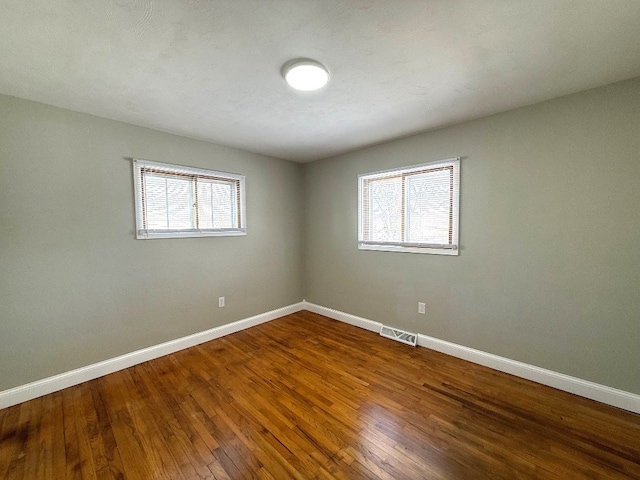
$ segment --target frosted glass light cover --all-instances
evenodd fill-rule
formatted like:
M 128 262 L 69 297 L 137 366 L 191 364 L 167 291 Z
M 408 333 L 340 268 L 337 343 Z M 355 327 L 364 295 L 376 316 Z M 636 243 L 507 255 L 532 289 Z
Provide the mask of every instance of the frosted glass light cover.
M 316 62 L 310 61 L 300 61 L 292 64 L 285 69 L 284 73 L 284 77 L 287 83 L 294 89 L 304 91 L 311 91 L 320 89 L 329 81 L 329 74 L 325 67 Z

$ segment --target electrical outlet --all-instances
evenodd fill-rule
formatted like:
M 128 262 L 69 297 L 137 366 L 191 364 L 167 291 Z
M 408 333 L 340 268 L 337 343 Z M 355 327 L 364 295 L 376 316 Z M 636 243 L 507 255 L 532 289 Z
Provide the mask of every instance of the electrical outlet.
M 425 315 L 426 313 L 426 307 L 425 303 L 421 302 L 418 302 L 418 313 L 421 314 Z
M 225 297 L 219 297 L 218 300 L 218 306 L 220 307 L 224 307 L 225 305 Z

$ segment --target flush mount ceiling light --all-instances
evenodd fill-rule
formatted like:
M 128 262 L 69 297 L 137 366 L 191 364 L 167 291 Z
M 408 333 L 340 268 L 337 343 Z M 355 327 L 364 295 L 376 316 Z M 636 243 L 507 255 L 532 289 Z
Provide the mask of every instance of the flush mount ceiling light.
M 329 81 L 329 74 L 326 68 L 321 64 L 315 61 L 307 59 L 300 59 L 288 63 L 283 67 L 282 72 L 283 76 L 288 84 L 294 89 L 302 91 L 311 91 L 320 89 Z

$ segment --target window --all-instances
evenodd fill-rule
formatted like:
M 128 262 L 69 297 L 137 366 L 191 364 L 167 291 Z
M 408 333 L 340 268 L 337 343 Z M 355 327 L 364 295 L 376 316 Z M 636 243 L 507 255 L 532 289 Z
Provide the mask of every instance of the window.
M 136 208 L 136 239 L 246 235 L 244 187 L 244 176 L 233 174 L 133 159 Z
M 359 249 L 451 255 L 458 255 L 459 170 L 460 166 L 459 157 L 437 162 L 359 176 L 359 230 L 358 243 Z

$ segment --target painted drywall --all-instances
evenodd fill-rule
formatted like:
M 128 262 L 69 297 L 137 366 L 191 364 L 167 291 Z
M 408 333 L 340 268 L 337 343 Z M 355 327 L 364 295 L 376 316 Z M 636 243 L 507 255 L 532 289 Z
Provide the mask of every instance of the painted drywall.
M 640 78 L 527 107 L 305 165 L 305 298 L 313 303 L 627 391 L 640 394 L 640 138 Z M 357 250 L 357 174 L 448 158 L 461 156 L 460 256 L 445 256 Z M 427 315 L 417 314 L 417 301 L 426 302 Z
M 301 185 L 301 165 L 5 96 L 0 97 L 0 391 L 109 358 L 292 304 L 302 300 L 301 230 L 303 209 Z M 247 236 L 241 237 L 136 240 L 131 157 L 246 174 Z M 226 296 L 226 308 L 217 308 L 218 296 Z

